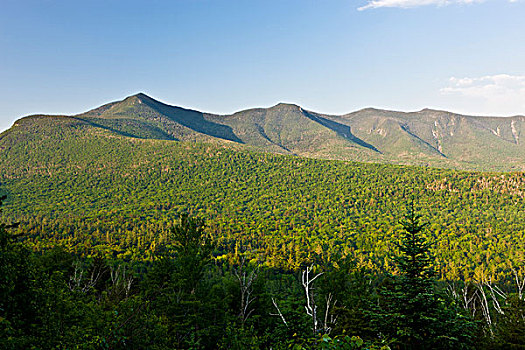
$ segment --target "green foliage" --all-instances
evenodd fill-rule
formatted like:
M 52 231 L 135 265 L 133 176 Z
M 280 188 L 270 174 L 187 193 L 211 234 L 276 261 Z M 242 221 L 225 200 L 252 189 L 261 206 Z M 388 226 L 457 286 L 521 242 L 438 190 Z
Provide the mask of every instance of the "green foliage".
M 32 278 L 34 274 L 34 270 L 27 258 L 29 254 L 29 250 L 16 241 L 16 237 L 8 232 L 9 226 L 0 222 L 0 347 L 6 349 L 17 349 L 27 347 L 31 344 L 31 337 L 20 337 L 23 333 L 28 331 L 31 327 L 32 320 L 35 314 L 35 309 L 33 305 L 34 298 L 32 294 Z M 5 199 L 5 195 L 0 198 L 0 206 Z
M 208 236 L 204 231 L 204 223 L 200 220 L 183 215 L 177 224 L 172 227 L 165 245 L 159 251 L 159 255 L 153 262 L 147 277 L 142 284 L 147 297 L 151 301 L 150 310 L 161 319 L 165 334 L 164 338 L 173 340 L 177 349 L 187 345 L 193 348 L 203 346 L 201 338 L 206 331 L 215 326 L 215 321 L 222 318 L 219 310 L 214 310 L 210 302 L 214 290 L 209 290 L 203 280 L 205 270 L 211 261 L 212 246 Z M 210 316 L 213 312 L 218 313 L 215 317 Z
M 261 342 L 256 333 L 255 327 L 245 328 L 234 323 L 232 324 L 228 324 L 224 332 L 224 336 L 223 336 L 219 345 L 219 349 L 243 350 L 244 349 L 261 349 Z
M 421 217 L 415 214 L 412 207 L 408 214 L 401 222 L 403 232 L 399 246 L 399 255 L 394 258 L 399 275 L 392 277 L 392 281 L 380 294 L 380 305 L 374 317 L 381 331 L 392 344 L 405 349 L 456 349 L 470 346 L 474 324 L 466 318 L 461 316 L 452 303 L 445 303 L 445 296 L 441 295 L 436 288 L 435 274 L 432 267 L 432 258 L 430 254 L 431 243 L 424 237 L 423 230 L 428 223 L 421 223 Z
M 92 349 L 163 349 L 170 348 L 203 349 L 226 348 L 230 349 L 261 348 L 288 349 L 389 349 L 389 344 L 394 348 L 467 348 L 474 342 L 477 348 L 495 348 L 471 338 L 470 320 L 461 317 L 455 305 L 427 286 L 434 285 L 435 280 L 417 284 L 418 279 L 430 278 L 430 274 L 413 273 L 411 278 L 394 280 L 390 294 L 376 293 L 384 278 L 358 269 L 353 261 L 335 258 L 332 265 L 321 260 L 315 271 L 324 272 L 314 286 L 316 299 L 321 305 L 331 294 L 338 307 L 331 310 L 339 319 L 331 323 L 330 335 L 311 334 L 311 320 L 305 311 L 304 291 L 300 282 L 300 274 L 272 269 L 262 269 L 253 288 L 253 312 L 243 323 L 239 316 L 239 286 L 235 281 L 238 268 L 219 263 L 213 264 L 209 254 L 213 248 L 200 220 L 183 216 L 170 230 L 170 238 L 152 261 L 138 264 L 133 268 L 120 261 L 111 261 L 99 256 L 80 258 L 59 248 L 42 252 L 30 252 L 11 235 L 3 241 L 0 267 L 4 273 L 1 282 L 0 346 L 6 349 L 23 349 L 32 347 L 44 349 L 65 348 Z M 522 299 L 510 298 L 505 308 L 505 318 L 498 322 L 497 332 L 491 344 L 499 344 L 503 348 L 519 348 L 523 313 Z M 374 322 L 370 302 L 380 305 L 384 323 Z M 402 310 L 399 303 L 409 302 L 403 292 L 409 293 L 419 303 Z M 406 234 L 418 235 L 419 224 L 410 220 Z M 278 316 L 272 299 L 276 299 L 286 323 Z M 417 291 L 421 286 L 428 302 L 421 302 Z M 409 255 L 412 250 L 410 241 L 401 249 Z M 417 337 L 416 331 L 426 334 L 426 338 Z M 406 291 L 396 287 L 404 284 Z M 326 312 L 320 305 L 319 314 Z M 433 305 L 431 309 L 423 309 L 427 305 Z M 2 239 L 7 234 L 3 228 Z M 419 314 L 410 314 L 409 309 Z
M 399 277 L 394 280 L 394 287 L 393 294 L 386 299 L 391 301 L 394 312 L 393 317 L 398 319 L 392 323 L 398 322 L 398 335 L 402 343 L 413 349 L 424 348 L 423 343 L 433 336 L 435 316 L 433 311 L 437 309 L 438 301 L 434 293 L 434 272 L 431 265 L 431 259 L 429 255 L 430 245 L 422 235 L 422 231 L 426 224 L 421 224 L 420 219 L 412 210 L 405 219 L 401 221 L 404 233 L 399 244 L 399 255 L 394 260 L 399 271 Z
M 322 278 L 321 287 L 321 291 L 323 295 L 333 294 L 333 300 L 339 302 L 334 305 L 334 313 L 337 317 L 337 321 L 333 326 L 333 333 L 340 334 L 358 335 L 366 339 L 375 339 L 377 334 L 377 330 L 372 324 L 369 310 L 369 306 L 377 302 L 377 292 L 376 290 L 379 276 L 372 274 L 361 268 L 357 268 L 354 261 L 348 259 L 344 260 L 337 260 L 338 267 L 333 269 L 329 269 Z
M 418 197 L 419 205 L 430 222 L 427 233 L 436 243 L 432 248 L 440 278 L 470 279 L 476 270 L 496 280 L 507 273 L 507 260 L 518 266 L 525 250 L 525 230 L 518 224 L 525 220 L 524 184 L 521 174 L 481 174 L 429 169 L 316 160 L 234 151 L 220 146 L 111 137 L 105 134 L 84 135 L 83 129 L 58 128 L 47 138 L 24 140 L 29 136 L 24 134 L 0 153 L 0 179 L 3 191 L 9 194 L 3 215 L 4 220 L 21 222 L 19 232 L 27 232 L 26 241 L 33 249 L 40 250 L 60 244 L 68 250 L 87 255 L 97 252 L 107 257 L 128 260 L 152 260 L 158 248 L 167 240 L 169 224 L 181 213 L 187 212 L 194 216 L 207 219 L 207 230 L 216 244 L 215 257 L 233 262 L 238 258 L 234 247 L 237 241 L 248 247 L 269 267 L 298 269 L 318 255 L 329 261 L 335 256 L 357 260 L 360 267 L 392 270 L 388 252 L 396 249 L 396 227 L 392 223 L 399 220 L 398 212 L 410 185 Z
M 502 349 L 525 349 L 525 300 L 522 295 L 521 299 L 518 295 L 512 295 L 507 299 L 505 307 L 503 309 L 504 313 L 497 327 L 498 335 L 495 348 Z
M 327 335 L 323 335 L 322 339 L 317 348 L 324 350 L 346 350 L 357 349 L 380 350 L 390 350 L 390 347 L 387 345 L 380 346 L 382 345 L 367 344 L 358 336 L 339 336 L 332 338 Z

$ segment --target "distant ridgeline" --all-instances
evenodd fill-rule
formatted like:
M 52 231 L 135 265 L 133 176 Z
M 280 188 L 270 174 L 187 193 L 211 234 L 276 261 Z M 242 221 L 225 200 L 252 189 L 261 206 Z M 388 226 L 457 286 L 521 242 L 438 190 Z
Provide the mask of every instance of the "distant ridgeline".
M 270 108 L 249 109 L 230 115 L 215 115 L 167 105 L 142 94 L 137 94 L 118 102 L 114 102 L 76 116 L 30 116 L 19 120 L 3 137 L 29 141 L 47 135 L 51 137 L 60 135 L 53 131 L 57 127 L 89 130 L 89 134 L 106 132 L 106 135 L 123 136 L 145 139 L 210 142 L 259 151 L 315 158 L 415 165 L 478 171 L 525 171 L 525 148 L 521 136 L 525 130 L 525 116 L 519 116 L 502 118 L 465 116 L 443 111 L 425 109 L 418 112 L 407 113 L 374 109 L 370 108 L 340 116 L 327 115 L 308 111 L 296 105 L 282 103 Z M 9 144 L 14 141 L 3 140 Z
M 36 250 L 59 244 L 71 250 L 88 254 L 98 251 L 117 259 L 149 259 L 166 236 L 169 225 L 181 212 L 203 218 L 218 247 L 214 254 L 218 259 L 232 259 L 240 251 L 247 250 L 271 266 L 294 269 L 316 259 L 332 260 L 346 256 L 371 269 L 391 269 L 390 255 L 396 252 L 399 228 L 398 221 L 412 200 L 429 223 L 425 232 L 434 241 L 433 252 L 442 277 L 467 279 L 506 276 L 509 270 L 523 265 L 525 257 L 525 179 L 522 173 L 483 173 L 377 163 L 394 163 L 476 170 L 505 171 L 525 169 L 525 149 L 520 140 L 521 131 L 525 126 L 525 117 L 499 118 L 470 117 L 429 110 L 405 113 L 367 109 L 342 116 L 329 116 L 306 111 L 297 106 L 283 104 L 267 109 L 253 109 L 226 116 L 218 116 L 165 105 L 140 93 L 77 116 L 32 116 L 21 119 L 9 130 L 0 135 L 0 188 L 8 195 L 2 214 L 4 222 L 18 221 L 28 243 Z M 375 163 L 355 163 L 351 159 Z

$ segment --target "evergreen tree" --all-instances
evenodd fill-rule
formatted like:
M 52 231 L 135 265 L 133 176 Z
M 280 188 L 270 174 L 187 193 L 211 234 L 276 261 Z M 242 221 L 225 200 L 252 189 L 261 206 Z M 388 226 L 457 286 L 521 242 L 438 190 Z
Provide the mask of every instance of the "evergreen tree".
M 429 252 L 430 244 L 422 235 L 422 231 L 426 224 L 420 222 L 420 218 L 412 210 L 401 222 L 404 232 L 401 243 L 397 244 L 401 254 L 394 259 L 400 274 L 395 281 L 393 298 L 399 317 L 398 333 L 408 347 L 413 348 L 420 348 L 425 339 L 431 335 L 434 321 L 433 314 L 437 307 L 437 300 L 434 294 L 434 271 L 431 265 L 431 258 Z
M 401 240 L 398 246 L 400 255 L 393 257 L 400 275 L 393 276 L 390 286 L 383 291 L 382 309 L 376 316 L 376 321 L 380 327 L 380 331 L 389 338 L 397 348 L 408 349 L 446 349 L 469 348 L 471 330 L 473 323 L 461 316 L 453 303 L 445 303 L 446 297 L 437 291 L 435 280 L 435 272 L 432 265 L 432 257 L 430 253 L 431 244 L 423 234 L 423 230 L 427 224 L 421 221 L 421 217 L 411 209 L 404 219 L 400 221 L 403 229 Z
M 202 333 L 210 329 L 218 316 L 213 316 L 208 313 L 209 296 L 208 291 L 203 288 L 205 271 L 211 260 L 212 245 L 209 237 L 204 230 L 204 223 L 200 220 L 183 215 L 178 223 L 172 227 L 166 243 L 159 249 L 160 253 L 147 275 L 143 285 L 148 299 L 152 301 L 152 312 L 159 317 L 165 330 L 163 337 L 164 346 L 170 346 L 174 344 L 177 349 L 186 347 L 197 348 L 202 347 Z
M 28 347 L 34 341 L 31 336 L 31 328 L 36 312 L 34 305 L 34 299 L 31 293 L 32 287 L 33 274 L 34 270 L 28 258 L 29 254 L 28 250 L 16 241 L 16 237 L 8 232 L 8 229 L 13 226 L 0 223 L 0 348 L 5 349 L 22 349 Z M 6 197 L 2 196 L 0 199 L 0 206 Z

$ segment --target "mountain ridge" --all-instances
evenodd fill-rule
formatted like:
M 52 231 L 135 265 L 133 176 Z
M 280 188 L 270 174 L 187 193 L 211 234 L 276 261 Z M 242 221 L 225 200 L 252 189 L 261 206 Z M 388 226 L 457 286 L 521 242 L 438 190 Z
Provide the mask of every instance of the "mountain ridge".
M 16 121 L 11 128 L 0 135 L 3 140 L 21 126 L 28 133 L 53 127 L 53 120 L 69 127 L 93 130 L 102 130 L 125 137 L 179 141 L 232 143 L 258 151 L 268 152 L 316 158 L 404 164 L 472 170 L 497 171 L 525 171 L 525 148 L 519 140 L 525 129 L 525 116 L 520 115 L 508 117 L 472 116 L 427 108 L 413 112 L 403 112 L 372 108 L 367 108 L 341 115 L 333 115 L 310 111 L 296 104 L 281 102 L 268 108 L 252 108 L 225 115 L 206 113 L 197 110 L 168 105 L 141 92 L 111 103 L 71 116 L 35 115 L 24 117 Z

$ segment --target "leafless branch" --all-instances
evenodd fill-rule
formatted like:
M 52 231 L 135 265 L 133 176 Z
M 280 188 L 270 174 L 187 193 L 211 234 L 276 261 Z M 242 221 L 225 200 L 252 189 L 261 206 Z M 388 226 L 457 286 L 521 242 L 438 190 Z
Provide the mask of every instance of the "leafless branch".
M 323 329 L 324 327 L 324 333 L 329 334 L 330 334 L 332 327 L 330 326 L 335 324 L 337 320 L 337 316 L 330 312 L 331 307 L 333 309 L 337 303 L 337 300 L 333 302 L 333 296 L 330 292 L 326 298 L 326 306 L 325 311 Z
M 234 274 L 237 278 L 239 283 L 241 295 L 241 303 L 239 316 L 243 325 L 254 310 L 249 307 L 255 299 L 252 294 L 253 294 L 253 282 L 257 279 L 259 271 L 259 266 L 257 266 L 252 270 L 248 274 L 246 263 L 246 258 L 244 255 L 241 259 L 241 262 L 238 268 L 234 269 Z
M 288 325 L 282 313 L 277 304 L 277 303 L 273 297 L 272 298 L 272 302 L 278 313 L 276 314 L 274 314 L 270 313 L 271 316 L 279 316 L 285 325 L 286 326 L 288 327 Z
M 72 291 L 78 291 L 85 294 L 92 288 L 94 287 L 101 276 L 103 272 L 102 268 L 98 267 L 94 267 L 91 272 L 90 276 L 87 278 L 84 277 L 84 270 L 81 266 L 80 261 L 76 261 L 74 266 L 75 266 L 74 272 L 73 274 L 68 282 L 68 288 Z
M 486 322 L 491 335 L 493 335 L 492 325 L 492 321 L 491 317 L 490 312 L 488 301 L 483 287 L 483 283 L 476 283 L 477 288 L 480 293 L 480 302 L 482 310 L 482 312 Z
M 121 264 L 116 267 L 118 268 L 110 267 L 110 276 L 112 283 L 112 293 L 119 295 L 123 292 L 126 299 L 129 295 L 129 294 L 133 280 L 133 276 L 128 275 L 126 271 L 125 267 L 121 267 Z
M 488 282 L 487 280 L 484 284 L 488 287 L 491 298 L 495 309 L 498 313 L 503 314 L 505 313 L 502 309 L 498 300 L 498 296 L 499 296 L 505 300 L 506 300 L 507 296 L 499 287 L 495 285 L 493 287 L 491 280 L 490 278 Z
M 312 318 L 313 332 L 315 334 L 317 334 L 318 329 L 317 310 L 317 306 L 315 302 L 313 282 L 324 273 L 321 272 L 311 277 L 310 274 L 313 268 L 313 264 L 312 266 L 307 267 L 305 271 L 302 272 L 302 284 L 305 292 L 306 298 L 306 303 L 305 307 L 306 313 Z
M 525 275 L 523 275 L 520 281 L 520 278 L 517 270 L 513 269 L 512 268 L 514 275 L 518 291 L 518 296 L 520 300 L 523 300 L 524 291 L 525 287 Z

